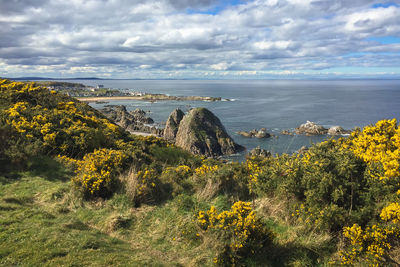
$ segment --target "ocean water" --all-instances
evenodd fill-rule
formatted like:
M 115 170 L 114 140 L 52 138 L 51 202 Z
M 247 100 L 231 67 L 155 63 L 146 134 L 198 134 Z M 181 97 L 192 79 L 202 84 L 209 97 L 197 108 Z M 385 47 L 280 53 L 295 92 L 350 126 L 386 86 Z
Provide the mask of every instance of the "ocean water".
M 321 81 L 291 80 L 75 80 L 67 82 L 76 82 L 94 86 L 101 83 L 106 87 L 165 94 L 189 96 L 194 95 L 220 97 L 233 100 L 231 101 L 205 102 L 201 101 L 158 101 L 153 103 L 141 101 L 109 101 L 109 104 L 122 104 L 127 106 L 128 110 L 133 110 L 138 107 L 147 111 L 157 124 L 162 125 L 175 108 L 181 108 L 184 112 L 193 107 L 206 107 L 219 117 L 228 132 L 236 142 L 244 146 L 249 150 L 259 146 L 274 153 L 292 153 L 303 146 L 322 141 L 330 136 L 317 136 L 309 137 L 300 135 L 288 136 L 278 134 L 283 130 L 292 130 L 308 120 L 327 127 L 336 125 L 340 125 L 346 129 L 351 129 L 372 124 L 381 119 L 400 118 L 400 80 L 325 80 Z M 264 127 L 277 137 L 266 139 L 247 138 L 237 135 L 237 131 L 247 131 L 255 128 L 259 129 Z M 93 107 L 100 108 L 105 105 L 90 103 Z M 243 154 L 237 157 L 243 158 Z

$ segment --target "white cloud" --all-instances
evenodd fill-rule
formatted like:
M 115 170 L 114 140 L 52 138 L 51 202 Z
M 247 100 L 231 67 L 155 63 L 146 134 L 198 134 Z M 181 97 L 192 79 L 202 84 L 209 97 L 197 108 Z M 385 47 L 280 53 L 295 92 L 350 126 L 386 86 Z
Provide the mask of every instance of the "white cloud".
M 189 72 L 210 76 L 231 74 L 244 76 L 268 74 L 281 75 L 304 70 L 320 70 L 343 66 L 390 67 L 399 66 L 399 44 L 386 44 L 368 38 L 400 35 L 400 6 L 371 8 L 380 1 L 358 0 L 264 0 L 244 1 L 239 5 L 227 7 L 218 14 L 203 14 L 208 8 L 212 8 L 219 1 L 169 0 L 148 1 L 142 0 L 92 0 L 88 1 L 78 0 L 71 1 L 53 0 L 26 1 L 24 6 L 18 1 L 1 1 L 0 6 L 0 59 L 2 72 L 10 75 L 27 72 L 48 73 L 54 74 L 61 73 L 112 75 L 127 78 L 137 75 L 165 75 L 169 73 L 180 77 Z M 362 56 L 347 56 L 361 52 Z M 187 10 L 198 11 L 193 14 Z M 393 52 L 396 56 L 386 54 Z
M 226 63 L 226 62 L 223 62 L 219 63 L 210 65 L 210 68 L 214 70 L 227 70 L 229 68 L 229 64 Z

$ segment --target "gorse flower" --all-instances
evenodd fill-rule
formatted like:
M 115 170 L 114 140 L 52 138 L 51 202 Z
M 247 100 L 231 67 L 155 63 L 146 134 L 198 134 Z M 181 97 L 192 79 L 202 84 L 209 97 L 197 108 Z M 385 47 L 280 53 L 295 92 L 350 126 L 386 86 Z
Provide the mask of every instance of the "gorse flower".
M 73 181 L 91 195 L 97 195 L 104 196 L 111 193 L 115 181 L 124 164 L 124 162 L 127 157 L 122 151 L 106 149 L 100 149 L 85 155 L 82 161 L 77 161 L 78 167 L 76 171 L 77 175 Z
M 211 206 L 209 210 L 205 211 L 199 211 L 196 217 L 197 222 L 201 229 L 207 232 L 220 234 L 221 238 L 223 235 L 227 240 L 231 256 L 228 261 L 232 261 L 238 254 L 248 253 L 252 254 L 262 248 L 266 243 L 272 241 L 273 235 L 261 222 L 257 217 L 251 206 L 250 202 L 237 201 L 232 205 L 231 210 L 218 213 L 215 207 Z M 214 263 L 220 264 L 226 260 L 221 255 L 214 258 Z
M 210 166 L 208 165 L 203 164 L 203 165 L 195 169 L 195 173 L 198 175 L 203 175 L 211 173 L 215 173 L 219 168 L 219 166 L 217 165 Z
M 363 129 L 363 131 L 355 131 L 351 134 L 351 138 L 346 142 L 344 143 L 344 147 L 347 147 L 366 162 L 370 164 L 370 175 L 380 180 L 395 179 L 400 178 L 400 128 L 398 127 L 396 118 L 391 120 L 383 120 L 379 121 L 373 126 L 368 126 Z M 373 163 L 379 163 L 384 172 L 380 172 Z

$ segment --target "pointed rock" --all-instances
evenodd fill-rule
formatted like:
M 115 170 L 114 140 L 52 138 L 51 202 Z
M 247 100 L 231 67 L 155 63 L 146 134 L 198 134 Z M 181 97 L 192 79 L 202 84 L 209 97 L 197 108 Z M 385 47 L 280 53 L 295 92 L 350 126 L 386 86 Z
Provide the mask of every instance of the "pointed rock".
M 175 145 L 193 153 L 213 157 L 222 155 L 235 153 L 243 149 L 243 147 L 235 143 L 231 137 L 227 133 L 220 121 L 212 112 L 205 108 L 193 108 L 189 113 L 184 116 L 179 125 L 178 131 L 176 135 L 176 140 Z
M 164 131 L 164 138 L 169 141 L 174 141 L 178 130 L 179 125 L 184 116 L 185 115 L 183 111 L 179 109 L 175 109 L 169 116 L 166 122 L 166 125 Z

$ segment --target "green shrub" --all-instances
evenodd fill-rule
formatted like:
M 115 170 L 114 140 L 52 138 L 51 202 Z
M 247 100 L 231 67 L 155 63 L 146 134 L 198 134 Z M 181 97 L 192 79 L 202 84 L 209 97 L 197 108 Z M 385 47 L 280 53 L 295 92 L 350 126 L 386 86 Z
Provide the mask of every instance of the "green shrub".
M 211 236 L 215 243 L 215 247 L 218 253 L 214 259 L 214 263 L 225 266 L 231 266 L 240 263 L 241 259 L 260 253 L 272 242 L 274 235 L 260 220 L 252 209 L 250 202 L 237 201 L 232 205 L 231 210 L 218 213 L 214 205 L 208 211 L 199 211 L 196 217 L 199 226 L 205 235 Z
M 247 173 L 246 169 L 242 164 L 235 162 L 237 163 L 232 163 L 220 165 L 209 165 L 206 163 L 195 169 L 195 173 L 192 178 L 195 188 L 199 196 L 204 199 L 210 199 L 219 194 L 225 194 L 230 196 L 233 200 L 233 201 L 249 199 L 250 195 L 248 184 Z
M 142 170 L 136 171 L 132 169 L 126 174 L 121 177 L 125 192 L 135 206 L 139 206 L 142 204 L 156 204 L 170 197 L 170 191 L 166 185 L 160 180 L 158 172 L 154 169 L 148 168 L 147 167 Z
M 189 166 L 185 165 L 180 165 L 176 167 L 166 167 L 162 172 L 160 179 L 162 182 L 170 186 L 170 192 L 173 197 L 178 196 L 178 195 L 186 192 L 187 193 L 191 193 L 193 187 L 188 178 L 193 174 L 192 170 Z
M 78 165 L 77 174 L 73 181 L 78 187 L 82 189 L 87 197 L 95 196 L 106 197 L 111 195 L 115 190 L 120 172 L 122 171 L 127 159 L 126 155 L 122 152 L 117 150 L 99 149 L 84 156 L 82 161 L 77 162 Z

